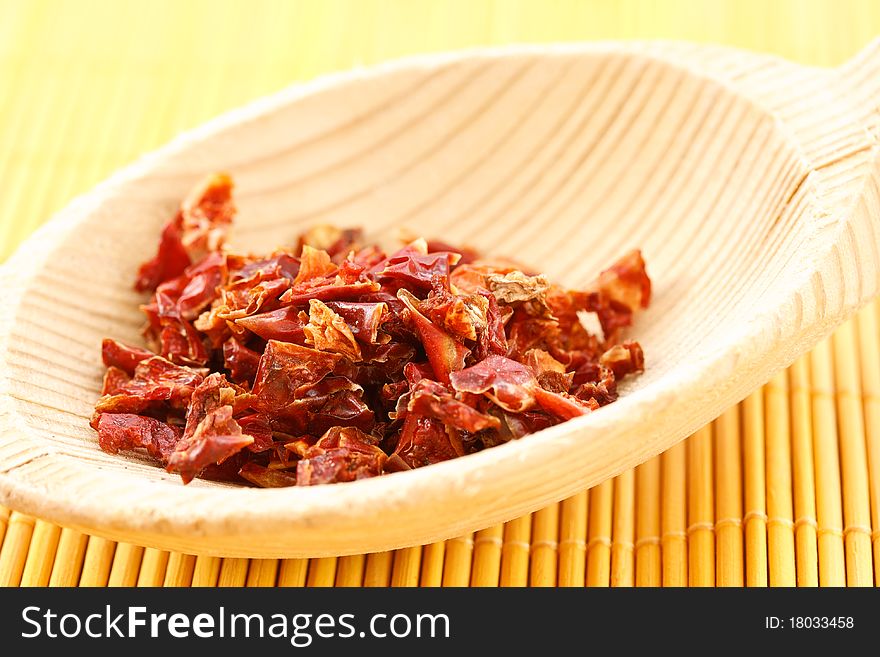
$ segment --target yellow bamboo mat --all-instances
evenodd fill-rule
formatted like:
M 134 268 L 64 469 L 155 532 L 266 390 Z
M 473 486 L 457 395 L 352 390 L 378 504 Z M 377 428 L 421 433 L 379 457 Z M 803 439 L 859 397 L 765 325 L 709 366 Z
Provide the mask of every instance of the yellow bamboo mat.
M 386 553 L 311 560 L 216 559 L 170 553 L 89 537 L 0 507 L 0 585 L 338 586 L 433 585 L 871 585 L 880 581 L 880 304 L 875 303 L 784 373 L 677 447 L 616 479 L 526 517 L 443 543 Z M 809 64 L 838 65 L 880 31 L 880 4 L 874 0 L 580 1 L 374 0 L 268 1 L 0 0 L 0 261 L 55 210 L 126 162 L 219 112 L 297 80 L 405 54 L 487 44 L 614 38 L 668 38 L 718 42 L 777 53 Z

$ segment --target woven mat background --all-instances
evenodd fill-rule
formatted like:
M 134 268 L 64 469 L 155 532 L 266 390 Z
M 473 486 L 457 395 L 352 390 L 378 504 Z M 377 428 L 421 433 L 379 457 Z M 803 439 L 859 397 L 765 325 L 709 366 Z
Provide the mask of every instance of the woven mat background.
M 444 543 L 386 553 L 314 560 L 215 559 L 163 552 L 91 537 L 0 507 L 0 585 L 337 585 L 795 585 L 872 585 L 880 580 L 880 309 L 876 302 L 790 369 L 677 447 L 616 479 L 532 515 Z M 615 38 L 665 38 L 717 42 L 773 52 L 811 65 L 838 65 L 880 31 L 880 2 L 835 0 L 578 1 L 402 0 L 241 1 L 195 0 L 0 0 L 0 262 L 51 213 L 139 154 L 226 109 L 297 80 L 407 54 L 485 44 Z

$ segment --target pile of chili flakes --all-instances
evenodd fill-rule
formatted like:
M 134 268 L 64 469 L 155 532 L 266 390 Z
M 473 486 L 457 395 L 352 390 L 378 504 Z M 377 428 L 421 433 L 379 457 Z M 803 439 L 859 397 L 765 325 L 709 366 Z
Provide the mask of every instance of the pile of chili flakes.
M 508 261 L 482 260 L 475 251 L 418 239 L 390 255 L 362 241 L 362 232 L 322 226 L 303 234 L 296 248 L 281 248 L 266 256 L 233 254 L 223 247 L 235 213 L 230 177 L 215 173 L 190 193 L 173 219 L 163 227 L 157 255 L 139 268 L 135 289 L 154 293 L 145 306 L 147 350 L 109 339 L 103 342 L 103 362 L 108 367 L 92 421 L 104 451 L 142 449 L 187 483 L 197 476 L 274 487 L 344 482 L 423 466 L 482 450 L 588 413 L 616 400 L 619 379 L 644 369 L 643 351 L 637 342 L 620 339 L 636 312 L 648 306 L 652 288 L 639 250 L 626 254 L 585 290 L 567 290 Z M 602 337 L 584 328 L 584 313 L 596 313 Z

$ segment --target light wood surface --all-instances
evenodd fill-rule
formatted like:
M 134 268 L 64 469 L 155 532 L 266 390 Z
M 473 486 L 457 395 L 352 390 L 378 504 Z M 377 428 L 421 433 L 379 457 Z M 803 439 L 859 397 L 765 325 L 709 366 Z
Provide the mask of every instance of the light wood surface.
M 228 556 L 275 557 L 334 555 L 416 545 L 521 516 L 645 461 L 712 419 L 824 336 L 878 291 L 878 153 L 880 57 L 876 43 L 840 69 L 812 69 L 744 51 L 686 44 L 607 44 L 519 47 L 424 57 L 323 79 L 284 91 L 220 118 L 144 158 L 72 204 L 25 243 L 0 272 L 4 313 L 0 319 L 0 502 L 65 525 L 154 547 Z M 656 288 L 655 302 L 633 329 L 648 353 L 648 367 L 618 402 L 591 415 L 482 453 L 425 469 L 339 486 L 253 491 L 203 482 L 186 487 L 146 461 L 102 454 L 86 422 L 99 387 L 98 343 L 105 334 L 136 342 L 140 320 L 130 282 L 136 264 L 155 242 L 157 229 L 192 182 L 211 169 L 229 170 L 238 182 L 239 221 L 233 242 L 240 248 L 270 248 L 311 223 L 362 224 L 378 238 L 400 228 L 473 244 L 496 254 L 513 254 L 571 285 L 582 284 L 627 247 L 643 247 Z M 766 542 L 764 500 L 747 510 L 746 539 Z M 505 544 L 501 577 L 517 583 L 523 571 L 515 542 Z M 611 572 L 609 525 L 593 546 Z M 745 564 L 747 581 L 761 583 L 767 572 Z M 755 492 L 763 485 L 763 458 L 748 459 L 756 467 Z M 846 513 L 866 519 L 864 508 L 848 505 Z M 321 570 L 309 569 L 309 580 L 325 582 Z M 746 506 L 752 476 L 746 472 Z

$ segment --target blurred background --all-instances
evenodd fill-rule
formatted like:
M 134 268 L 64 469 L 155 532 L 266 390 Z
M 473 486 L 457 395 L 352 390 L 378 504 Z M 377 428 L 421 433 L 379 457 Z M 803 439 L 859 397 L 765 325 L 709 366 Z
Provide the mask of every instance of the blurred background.
M 77 194 L 87 190 L 117 168 L 216 114 L 302 79 L 410 54 L 492 44 L 609 39 L 672 39 L 722 43 L 776 53 L 812 65 L 837 65 L 880 32 L 880 2 L 873 0 L 185 0 L 0 0 L 0 261 L 4 260 L 24 237 Z

